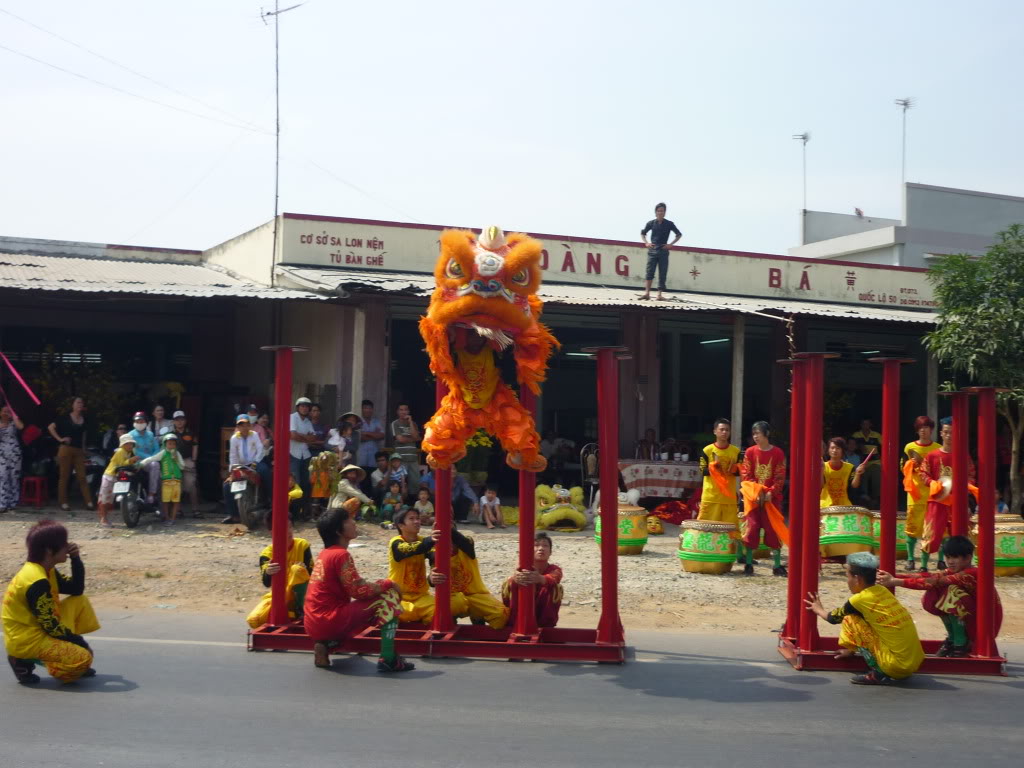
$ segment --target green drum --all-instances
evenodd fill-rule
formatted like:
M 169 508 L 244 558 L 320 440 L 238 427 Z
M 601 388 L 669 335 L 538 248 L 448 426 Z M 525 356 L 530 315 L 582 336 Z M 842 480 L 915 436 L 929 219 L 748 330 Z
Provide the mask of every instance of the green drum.
M 647 510 L 620 502 L 618 508 L 617 550 L 619 555 L 641 555 L 648 540 L 647 519 Z M 600 545 L 602 539 L 601 534 L 601 523 L 600 514 L 594 518 L 595 530 L 595 541 Z
M 995 540 L 994 575 L 998 577 L 1024 576 L 1024 521 L 1018 515 L 995 515 Z M 972 517 L 971 538 L 977 546 L 977 516 Z M 977 550 L 974 561 L 977 566 Z
M 903 559 L 908 557 L 908 545 L 906 531 L 907 512 L 903 511 L 897 511 L 896 516 L 896 532 L 895 559 Z M 881 511 L 874 510 L 870 512 L 872 519 L 874 544 L 872 550 L 876 554 L 880 554 L 881 530 Z
M 736 557 L 737 547 L 735 535 L 737 530 L 732 523 L 697 520 L 682 521 L 678 557 L 685 572 L 721 575 L 729 572 Z
M 870 551 L 875 544 L 870 510 L 855 506 L 831 506 L 820 509 L 820 546 L 821 556 L 825 558 L 843 558 L 855 552 Z

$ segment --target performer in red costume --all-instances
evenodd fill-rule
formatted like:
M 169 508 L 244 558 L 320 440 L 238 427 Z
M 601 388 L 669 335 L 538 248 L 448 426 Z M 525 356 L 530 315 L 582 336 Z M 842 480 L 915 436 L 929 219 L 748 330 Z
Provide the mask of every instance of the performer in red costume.
M 787 569 L 781 565 L 781 547 L 780 534 L 785 535 L 785 527 L 779 511 L 783 503 L 786 474 L 786 458 L 782 450 L 770 443 L 771 427 L 766 421 L 757 421 L 752 426 L 752 435 L 755 445 L 746 450 L 740 469 L 745 499 L 749 498 L 745 511 L 745 530 L 743 541 L 746 553 L 745 575 L 754 575 L 753 554 L 760 544 L 762 529 L 764 533 L 764 542 L 772 550 L 774 561 L 773 576 L 787 576 Z
M 937 656 L 965 657 L 970 654 L 976 626 L 976 603 L 978 568 L 972 565 L 975 545 L 965 536 L 951 536 L 945 540 L 942 547 L 945 560 L 949 567 L 941 573 L 925 576 L 897 578 L 883 571 L 878 572 L 878 583 L 887 588 L 901 587 L 926 591 L 922 597 L 922 605 L 925 610 L 941 619 L 947 630 L 947 638 L 937 652 Z M 1003 616 L 1000 597 L 995 592 L 994 637 L 1000 631 Z
M 930 554 L 939 553 L 938 570 L 944 570 L 946 566 L 942 559 L 941 548 L 949 527 L 952 498 L 948 488 L 942 484 L 943 477 L 953 479 L 953 462 L 952 443 L 953 423 L 952 418 L 948 417 L 941 420 L 940 436 L 942 445 L 939 450 L 932 451 L 925 458 L 925 472 L 930 482 L 930 490 L 921 543 L 921 573 L 927 573 Z M 974 482 L 975 471 L 973 462 L 968 456 L 969 476 L 969 484 Z

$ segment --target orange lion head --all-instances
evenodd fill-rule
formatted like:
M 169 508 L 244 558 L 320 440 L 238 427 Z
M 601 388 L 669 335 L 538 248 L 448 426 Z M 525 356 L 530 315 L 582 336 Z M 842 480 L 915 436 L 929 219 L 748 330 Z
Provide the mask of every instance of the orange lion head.
M 523 234 L 514 233 L 507 236 L 500 228 L 491 226 L 483 230 L 479 236 L 468 230 L 445 230 L 440 236 L 440 256 L 435 269 L 436 289 L 432 297 L 428 314 L 434 322 L 449 327 L 472 328 L 501 347 L 507 346 L 522 332 L 536 326 L 541 304 L 536 294 L 541 282 L 540 260 L 542 249 L 540 242 Z

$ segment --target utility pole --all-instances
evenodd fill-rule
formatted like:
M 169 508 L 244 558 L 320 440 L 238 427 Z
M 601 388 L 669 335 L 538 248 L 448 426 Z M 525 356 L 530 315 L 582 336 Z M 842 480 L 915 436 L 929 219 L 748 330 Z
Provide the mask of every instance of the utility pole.
M 792 135 L 792 139 L 802 141 L 802 173 L 803 195 L 803 210 L 807 211 L 807 177 L 806 154 L 806 146 L 811 137 L 811 133 L 806 131 L 800 134 L 796 134 Z
M 279 198 L 280 140 L 280 79 L 279 56 L 279 16 L 304 4 L 299 3 L 283 9 L 279 9 L 279 0 L 275 0 L 274 10 L 270 11 L 262 11 L 261 15 L 266 25 L 266 17 L 272 17 L 274 22 L 275 81 L 275 152 L 273 226 L 273 233 L 270 284 L 272 287 L 275 282 L 275 261 L 277 253 L 278 233 Z
M 907 112 L 915 105 L 916 101 L 913 97 L 897 98 L 893 102 L 902 109 L 902 140 L 901 163 L 901 183 L 900 187 L 902 196 L 905 187 L 906 179 L 906 138 Z

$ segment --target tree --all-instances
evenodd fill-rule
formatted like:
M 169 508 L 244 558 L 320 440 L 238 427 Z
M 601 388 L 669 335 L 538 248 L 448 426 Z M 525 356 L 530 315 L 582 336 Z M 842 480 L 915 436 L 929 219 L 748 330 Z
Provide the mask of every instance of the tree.
M 940 308 L 935 330 L 925 336 L 925 344 L 932 354 L 955 372 L 968 375 L 974 385 L 1006 387 L 1011 391 L 998 395 L 997 409 L 1009 426 L 1012 447 L 1010 468 L 1011 496 L 1007 501 L 1011 510 L 1020 511 L 1022 499 L 1020 469 L 1020 445 L 1024 427 L 1024 226 L 1015 224 L 999 234 L 995 242 L 981 258 L 959 253 L 941 257 L 930 270 L 929 279 L 934 284 Z

